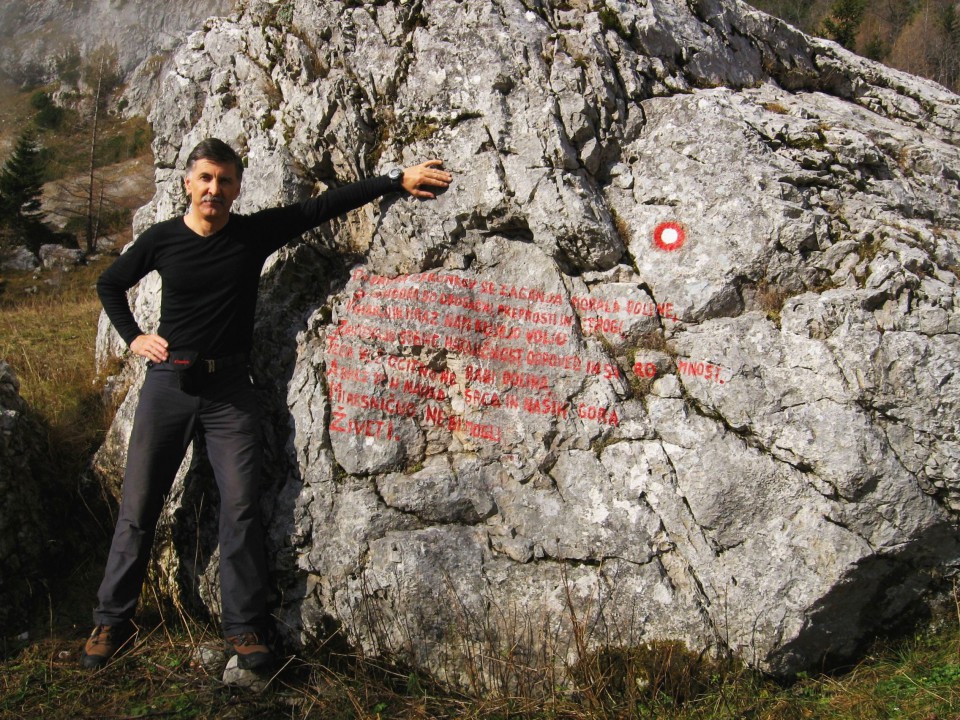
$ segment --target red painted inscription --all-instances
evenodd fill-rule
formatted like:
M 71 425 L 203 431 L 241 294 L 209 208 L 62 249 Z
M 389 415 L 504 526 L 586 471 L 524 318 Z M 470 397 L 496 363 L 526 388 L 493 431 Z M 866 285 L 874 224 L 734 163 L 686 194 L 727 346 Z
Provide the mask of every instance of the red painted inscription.
M 501 442 L 504 429 L 496 420 L 498 411 L 616 426 L 620 423 L 619 409 L 586 403 L 573 404 L 553 396 L 550 377 L 580 374 L 612 382 L 622 381 L 622 372 L 616 363 L 582 356 L 573 330 L 576 320 L 585 335 L 623 336 L 639 317 L 656 317 L 677 321 L 673 305 L 626 298 L 602 298 L 591 294 L 567 296 L 565 292 L 467 277 L 452 272 L 434 271 L 392 278 L 372 275 L 360 268 L 351 275 L 357 286 L 325 345 L 326 373 L 332 405 L 331 432 L 396 442 L 392 418 L 419 418 L 422 422 L 474 440 Z M 677 374 L 724 384 L 720 367 L 706 362 L 677 360 Z M 459 396 L 469 411 L 480 410 L 495 422 L 477 423 L 451 411 L 449 402 Z M 638 360 L 631 369 L 637 377 L 656 378 L 659 372 L 655 363 Z M 683 242 L 681 234 L 674 237 L 673 250 Z M 451 357 L 461 359 L 461 363 L 446 364 Z M 369 418 L 371 411 L 383 418 Z

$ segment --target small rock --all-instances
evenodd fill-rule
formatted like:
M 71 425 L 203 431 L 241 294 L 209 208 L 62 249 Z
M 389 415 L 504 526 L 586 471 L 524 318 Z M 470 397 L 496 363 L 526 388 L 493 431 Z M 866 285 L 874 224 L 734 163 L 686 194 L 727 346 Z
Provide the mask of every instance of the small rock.
M 33 270 L 38 267 L 39 263 L 35 255 L 26 248 L 21 246 L 13 249 L 6 255 L 5 255 L 0 263 L 0 269 L 6 270 L 25 271 Z
M 47 269 L 61 268 L 66 269 L 70 268 L 79 264 L 83 261 L 84 255 L 82 250 L 71 248 L 67 248 L 61 245 L 47 244 L 40 247 L 40 256 L 43 267 Z
M 199 646 L 194 651 L 191 664 L 201 667 L 206 671 L 212 674 L 219 674 L 224 671 L 226 664 L 223 650 L 219 647 L 203 646 Z
M 253 671 L 242 669 L 238 667 L 238 656 L 234 655 L 229 660 L 224 671 L 222 680 L 227 685 L 246 688 L 256 692 L 262 692 L 269 684 L 271 677 L 260 675 Z

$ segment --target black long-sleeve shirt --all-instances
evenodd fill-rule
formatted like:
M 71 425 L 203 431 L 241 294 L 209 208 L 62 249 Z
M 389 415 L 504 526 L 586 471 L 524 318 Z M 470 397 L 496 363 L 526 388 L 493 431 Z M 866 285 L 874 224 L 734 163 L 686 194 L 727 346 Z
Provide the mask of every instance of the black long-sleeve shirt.
M 227 223 L 220 231 L 206 237 L 193 232 L 181 217 L 159 222 L 148 229 L 98 278 L 97 291 L 107 315 L 127 345 L 143 332 L 131 311 L 125 292 L 151 271 L 157 270 L 162 280 L 161 310 L 158 334 L 167 340 L 170 350 L 195 350 L 208 359 L 250 352 L 260 273 L 267 257 L 292 239 L 332 218 L 343 214 L 389 192 L 392 185 L 387 177 L 360 180 L 293 205 L 264 210 L 247 216 L 231 214 Z

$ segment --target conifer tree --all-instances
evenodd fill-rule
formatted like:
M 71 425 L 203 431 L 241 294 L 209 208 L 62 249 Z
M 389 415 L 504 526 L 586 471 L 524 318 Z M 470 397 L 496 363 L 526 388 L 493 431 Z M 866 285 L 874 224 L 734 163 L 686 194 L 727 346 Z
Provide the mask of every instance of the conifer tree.
M 941 11 L 940 16 L 941 33 L 942 37 L 935 60 L 936 72 L 934 79 L 948 87 L 955 88 L 960 84 L 960 6 L 948 3 Z
M 39 146 L 33 132 L 29 130 L 21 135 L 11 155 L 0 169 L 0 228 L 6 245 L 24 244 L 36 251 L 50 233 L 42 221 L 41 202 L 43 179 L 43 162 Z
M 855 50 L 856 35 L 862 20 L 867 4 L 867 0 L 835 0 L 830 11 L 830 15 L 823 20 L 823 27 L 829 37 L 850 50 Z

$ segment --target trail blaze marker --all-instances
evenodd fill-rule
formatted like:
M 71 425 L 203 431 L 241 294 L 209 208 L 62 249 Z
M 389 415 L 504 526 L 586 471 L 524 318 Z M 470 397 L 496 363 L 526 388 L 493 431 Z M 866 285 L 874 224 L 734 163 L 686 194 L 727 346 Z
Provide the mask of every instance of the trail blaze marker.
M 680 249 L 685 241 L 685 230 L 681 224 L 674 222 L 667 222 L 659 224 L 655 229 L 653 237 L 655 245 L 660 249 L 666 251 L 674 251 Z

